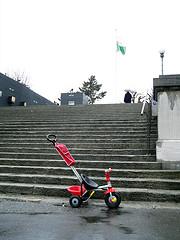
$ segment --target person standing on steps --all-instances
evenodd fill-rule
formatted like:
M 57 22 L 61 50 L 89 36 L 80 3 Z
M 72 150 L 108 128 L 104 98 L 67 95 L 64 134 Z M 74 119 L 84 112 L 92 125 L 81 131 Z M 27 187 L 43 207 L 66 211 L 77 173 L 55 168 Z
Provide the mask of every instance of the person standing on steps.
M 124 99 L 124 103 L 131 103 L 132 97 L 131 93 L 128 91 L 125 93 Z

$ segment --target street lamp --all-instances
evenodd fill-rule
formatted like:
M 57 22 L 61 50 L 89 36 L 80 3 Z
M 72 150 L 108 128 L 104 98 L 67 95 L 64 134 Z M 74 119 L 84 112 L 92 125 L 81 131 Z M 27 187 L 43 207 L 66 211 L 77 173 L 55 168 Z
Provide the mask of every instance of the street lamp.
M 164 72 L 163 69 L 163 61 L 165 50 L 160 50 L 161 63 L 162 65 L 161 64 L 162 68 L 162 76 Z

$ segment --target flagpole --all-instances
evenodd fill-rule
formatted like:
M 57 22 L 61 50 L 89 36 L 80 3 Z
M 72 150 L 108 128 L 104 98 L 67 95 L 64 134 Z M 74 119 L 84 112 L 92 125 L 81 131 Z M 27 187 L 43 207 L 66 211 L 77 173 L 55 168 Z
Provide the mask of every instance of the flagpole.
M 117 57 L 118 57 L 117 52 L 118 54 L 117 49 L 117 29 L 115 29 L 115 42 L 116 40 L 115 44 L 116 42 L 115 58 L 115 103 L 119 103 L 118 98 L 119 93 L 118 95 L 119 91 L 119 86 L 118 81 L 119 83 L 118 78 L 118 67 L 117 62 L 118 64 Z
M 116 78 L 116 93 L 118 101 L 119 104 L 122 100 L 123 102 L 123 96 L 120 95 L 123 94 L 123 89 L 120 89 L 122 88 L 123 80 L 121 79 L 120 78 L 119 70 L 118 65 L 119 67 L 119 62 L 122 63 L 118 60 L 120 60 L 120 58 L 118 58 L 119 53 L 121 55 L 125 55 L 126 53 L 126 48 L 122 43 L 118 41 L 117 30 L 118 29 L 115 29 L 116 41 L 116 58 L 115 56 L 116 61 L 115 65 L 116 71 L 115 70 Z M 121 84 L 119 84 L 119 80 L 121 80 Z M 122 64 L 121 65 L 122 67 Z M 121 88 L 120 87 L 121 85 Z

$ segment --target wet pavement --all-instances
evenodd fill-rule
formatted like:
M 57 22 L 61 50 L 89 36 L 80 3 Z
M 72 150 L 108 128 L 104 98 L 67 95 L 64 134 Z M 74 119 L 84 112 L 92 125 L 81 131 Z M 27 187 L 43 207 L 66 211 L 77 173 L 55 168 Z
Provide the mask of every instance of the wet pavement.
M 114 240 L 125 239 L 136 240 L 180 240 L 180 208 L 156 205 L 150 205 L 146 204 L 130 205 L 122 204 L 120 208 L 114 210 L 110 210 L 103 204 L 93 204 L 93 199 L 89 204 L 78 209 L 72 209 L 69 205 L 67 199 L 63 201 L 47 201 L 36 200 L 28 201 L 22 201 L 10 199 L 0 199 L 0 240 L 107 240 L 109 239 Z

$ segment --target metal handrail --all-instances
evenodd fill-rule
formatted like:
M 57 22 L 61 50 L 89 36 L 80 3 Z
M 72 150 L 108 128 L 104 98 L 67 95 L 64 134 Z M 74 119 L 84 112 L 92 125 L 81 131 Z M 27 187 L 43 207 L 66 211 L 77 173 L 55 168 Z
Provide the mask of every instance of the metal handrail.
M 150 95 L 146 94 L 145 99 L 144 98 L 143 103 L 141 111 L 141 115 L 145 114 L 144 113 L 145 106 L 147 102 L 147 100 L 149 96 Z
M 151 129 L 152 121 L 151 123 L 152 117 L 152 112 L 151 103 L 148 103 L 148 107 L 147 120 L 147 154 L 150 155 L 151 153 Z
M 150 100 L 150 96 L 147 92 L 147 95 L 146 95 L 144 100 L 143 103 L 141 111 L 141 115 L 145 114 L 144 113 L 146 103 L 148 103 L 148 111 L 146 112 L 145 113 L 147 120 L 147 154 L 150 155 L 151 153 L 150 139 L 151 131 L 151 114 L 152 116 L 151 110 L 152 112 L 151 107 L 151 100 L 149 104 L 148 99 L 149 98 Z

